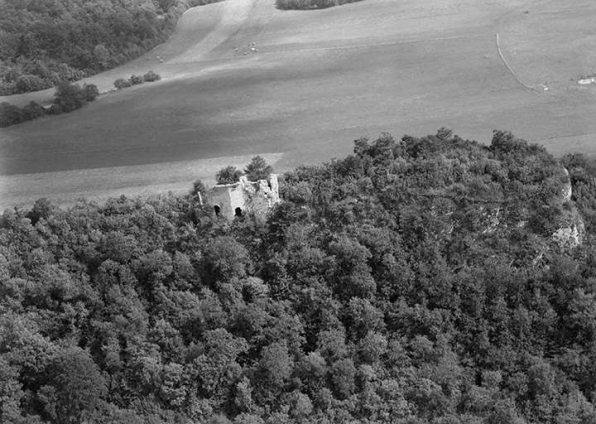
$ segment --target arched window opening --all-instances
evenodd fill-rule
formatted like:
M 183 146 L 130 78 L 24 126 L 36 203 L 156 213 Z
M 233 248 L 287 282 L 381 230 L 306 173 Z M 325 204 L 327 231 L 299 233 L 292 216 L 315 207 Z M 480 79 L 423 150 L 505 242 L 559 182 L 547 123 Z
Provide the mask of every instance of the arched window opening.
M 214 207 L 215 215 L 218 216 L 220 215 L 221 210 L 219 205 L 214 205 Z
M 238 208 L 235 208 L 235 216 L 240 217 L 242 216 L 242 211 L 240 207 L 236 207 Z

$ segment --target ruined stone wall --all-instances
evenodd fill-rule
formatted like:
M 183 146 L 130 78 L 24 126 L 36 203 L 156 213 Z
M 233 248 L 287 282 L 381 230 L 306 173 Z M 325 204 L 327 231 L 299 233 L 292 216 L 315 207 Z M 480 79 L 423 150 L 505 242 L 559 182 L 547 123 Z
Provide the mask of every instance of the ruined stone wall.
M 234 185 L 221 185 L 213 187 L 206 196 L 209 203 L 213 206 L 216 213 L 229 219 L 234 219 L 236 208 L 240 208 L 243 212 L 246 208 L 244 194 L 241 186 L 236 184 Z
M 279 202 L 279 191 L 277 175 L 273 174 L 266 180 L 261 180 L 254 182 L 248 181 L 243 175 L 238 183 L 234 184 L 221 185 L 217 185 L 210 189 L 206 196 L 206 200 L 213 206 L 216 213 L 229 219 L 233 219 L 238 213 L 242 214 L 253 213 L 259 216 L 265 216 L 274 205 Z

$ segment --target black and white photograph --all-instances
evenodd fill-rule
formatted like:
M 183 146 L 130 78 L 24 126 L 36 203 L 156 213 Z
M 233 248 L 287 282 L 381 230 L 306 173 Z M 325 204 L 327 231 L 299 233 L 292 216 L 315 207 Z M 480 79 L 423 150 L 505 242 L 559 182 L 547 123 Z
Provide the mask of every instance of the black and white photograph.
M 0 0 L 0 424 L 596 424 L 596 0 Z

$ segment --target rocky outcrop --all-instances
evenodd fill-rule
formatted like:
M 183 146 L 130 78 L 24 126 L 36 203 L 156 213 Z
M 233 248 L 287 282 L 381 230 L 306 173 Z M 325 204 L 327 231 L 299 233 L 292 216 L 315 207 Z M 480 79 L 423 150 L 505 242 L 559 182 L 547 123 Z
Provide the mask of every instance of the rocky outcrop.
M 482 231 L 483 234 L 489 234 L 495 232 L 498 228 L 500 224 L 500 218 L 501 207 L 497 207 L 492 211 L 488 211 L 483 214 L 485 220 L 484 224 L 485 228 Z
M 565 175 L 563 178 L 564 183 L 561 192 L 560 202 L 563 205 L 567 204 L 566 208 L 570 208 L 569 212 L 567 212 L 567 217 L 558 229 L 552 234 L 551 239 L 562 249 L 572 249 L 582 244 L 583 239 L 585 232 L 585 225 L 581 216 L 573 204 L 569 204 L 572 199 L 573 192 L 569 173 L 567 169 L 563 168 Z
M 552 236 L 553 241 L 558 244 L 560 248 L 574 248 L 582 244 L 582 232 L 577 225 L 573 224 L 571 227 L 561 228 L 556 231 Z
M 566 181 L 563 186 L 562 191 L 561 197 L 562 203 L 570 202 L 572 197 L 572 187 L 568 170 L 565 168 L 562 169 L 564 170 L 566 177 Z
M 551 239 L 562 249 L 572 249 L 582 244 L 585 232 L 585 225 L 582 218 L 577 211 L 574 211 L 573 218 L 569 224 L 561 227 L 553 233 Z

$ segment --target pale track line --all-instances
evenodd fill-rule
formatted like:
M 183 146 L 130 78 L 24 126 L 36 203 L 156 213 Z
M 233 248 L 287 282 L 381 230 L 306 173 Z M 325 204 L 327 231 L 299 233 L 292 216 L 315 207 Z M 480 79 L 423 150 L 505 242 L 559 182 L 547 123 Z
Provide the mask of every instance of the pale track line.
M 195 58 L 205 56 L 240 30 L 247 21 L 256 3 L 254 0 L 229 0 L 222 2 L 223 12 L 222 19 L 212 32 L 199 42 L 188 49 L 167 61 L 166 64 L 183 64 L 196 62 Z
M 268 56 L 289 54 L 307 52 L 328 51 L 369 48 L 398 45 L 421 43 L 429 42 L 468 39 L 468 36 L 454 36 L 450 37 L 440 37 L 427 39 L 407 40 L 386 42 L 363 44 L 355 44 L 343 46 L 319 47 L 295 49 L 264 51 L 258 51 L 260 52 L 249 56 L 235 56 L 223 58 L 200 60 L 192 62 L 184 62 L 184 64 L 194 64 L 205 63 L 222 62 L 235 61 L 239 59 L 247 60 L 257 58 L 261 56 Z
M 410 44 L 439 41 L 444 41 L 464 39 L 469 38 L 466 36 L 453 36 L 451 37 L 439 37 L 430 39 L 410 40 L 397 41 L 376 43 L 342 46 L 327 47 L 311 48 L 299 49 L 276 52 L 265 52 L 265 54 L 284 53 L 304 52 L 315 51 L 340 50 L 345 49 L 352 49 L 389 46 L 395 45 Z
M 576 138 L 587 137 L 591 137 L 596 135 L 596 133 L 581 133 L 577 134 L 570 134 L 558 136 L 544 137 L 543 138 L 527 139 L 527 141 L 532 142 L 536 142 L 554 140 L 563 139 Z
M 467 36 L 454 36 L 450 37 L 440 37 L 428 39 L 408 40 L 376 43 L 341 46 L 308 48 L 272 51 L 262 51 L 257 54 L 246 56 L 237 56 L 198 60 L 175 61 L 177 57 L 166 63 L 166 65 L 188 65 L 209 63 L 234 62 L 240 60 L 247 60 L 262 56 L 285 55 L 295 53 L 326 51 L 358 49 L 419 43 L 441 41 L 461 40 L 470 38 Z M 186 77 L 195 76 L 196 72 L 191 72 L 184 74 L 174 73 L 173 75 L 169 75 L 162 78 L 160 82 L 167 82 L 173 80 L 177 80 Z M 120 90 L 113 88 L 102 90 L 98 93 L 102 96 L 107 94 L 119 92 Z M 50 98 L 43 101 L 37 101 L 41 104 L 50 104 Z
M 540 91 L 531 86 L 528 85 L 523 82 L 516 74 L 508 63 L 503 54 L 500 45 L 499 35 L 497 32 L 495 35 L 496 44 L 499 55 L 503 63 L 517 82 L 524 87 L 534 92 L 539 93 L 540 93 Z

